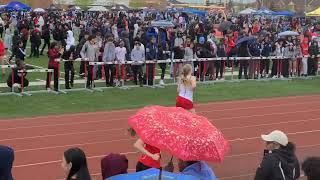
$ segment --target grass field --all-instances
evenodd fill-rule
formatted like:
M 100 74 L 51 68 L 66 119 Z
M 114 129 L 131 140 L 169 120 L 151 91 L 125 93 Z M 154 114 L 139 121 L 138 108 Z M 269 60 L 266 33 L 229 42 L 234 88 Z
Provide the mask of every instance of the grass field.
M 33 116 L 55 114 L 102 111 L 109 110 L 131 108 L 137 108 L 152 104 L 167 105 L 175 105 L 176 86 L 168 86 L 162 89 L 138 88 L 133 88 L 129 90 L 113 89 L 108 89 L 103 92 L 98 92 L 92 93 L 83 91 L 57 95 L 53 94 L 35 94 L 30 97 L 2 96 L 0 100 L 0 118 L 11 118 Z M 219 83 L 212 85 L 198 85 L 195 95 L 195 102 L 199 103 L 230 100 L 245 99 L 249 99 L 267 97 L 319 94 L 320 92 L 320 78 L 310 80 L 275 81 L 262 82 L 246 81 L 239 83 Z

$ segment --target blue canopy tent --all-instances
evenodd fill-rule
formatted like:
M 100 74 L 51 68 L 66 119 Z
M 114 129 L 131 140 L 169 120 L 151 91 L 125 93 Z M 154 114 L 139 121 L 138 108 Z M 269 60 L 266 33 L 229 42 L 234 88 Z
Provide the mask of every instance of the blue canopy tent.
M 32 8 L 29 6 L 20 2 L 14 1 L 13 1 L 9 3 L 4 6 L 4 9 L 10 11 L 30 11 Z
M 159 179 L 160 170 L 156 169 L 150 169 L 136 173 L 132 173 L 119 175 L 111 177 L 105 180 L 139 180 L 152 180 Z M 167 171 L 162 171 L 161 175 L 161 179 L 164 180 L 199 180 L 199 178 L 192 176 L 174 173 L 166 172 Z
M 186 8 L 181 12 L 183 12 L 196 15 L 204 17 L 206 16 L 207 12 L 202 10 L 199 10 L 191 8 Z
M 283 16 L 294 16 L 294 13 L 290 11 L 279 11 L 277 12 L 276 12 L 272 15 Z

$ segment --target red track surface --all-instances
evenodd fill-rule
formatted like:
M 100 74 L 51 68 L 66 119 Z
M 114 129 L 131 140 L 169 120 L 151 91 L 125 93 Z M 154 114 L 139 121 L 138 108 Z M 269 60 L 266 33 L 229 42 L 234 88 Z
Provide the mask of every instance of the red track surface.
M 112 152 L 125 153 L 129 159 L 130 172 L 134 170 L 138 155 L 132 145 L 134 141 L 126 133 L 128 117 L 136 112 L 133 110 L 119 111 L 90 113 L 55 116 L 51 116 L 0 121 L 0 144 L 12 146 L 15 150 L 14 176 L 16 180 L 50 180 L 63 179 L 64 175 L 60 166 L 60 162 L 63 152 L 68 148 L 76 146 L 85 150 L 88 159 L 91 172 L 95 179 L 101 179 L 100 172 L 100 161 L 102 157 Z M 225 136 L 230 142 L 232 148 L 222 164 L 211 164 L 219 180 L 252 180 L 256 168 L 261 160 L 264 144 L 260 139 L 260 135 L 278 129 L 285 131 L 289 135 L 289 140 L 297 144 L 298 148 L 297 152 L 300 160 L 311 155 L 319 155 L 320 149 L 320 110 L 320 96 L 305 96 L 297 97 L 252 100 L 202 104 L 196 107 L 197 113 L 208 117 L 216 127 L 222 130 Z

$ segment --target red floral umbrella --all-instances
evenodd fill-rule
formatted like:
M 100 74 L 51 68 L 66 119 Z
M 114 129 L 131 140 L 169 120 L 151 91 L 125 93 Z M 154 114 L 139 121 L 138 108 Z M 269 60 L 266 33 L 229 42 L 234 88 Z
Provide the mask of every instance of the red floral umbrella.
M 128 123 L 136 132 L 143 141 L 148 144 L 170 153 L 174 156 L 185 161 L 195 161 L 199 160 L 214 161 L 223 161 L 225 155 L 229 149 L 229 142 L 224 138 L 222 133 L 209 122 L 207 118 L 193 114 L 181 108 L 173 107 L 150 106 L 144 108 L 137 112 L 134 116 L 130 117 Z

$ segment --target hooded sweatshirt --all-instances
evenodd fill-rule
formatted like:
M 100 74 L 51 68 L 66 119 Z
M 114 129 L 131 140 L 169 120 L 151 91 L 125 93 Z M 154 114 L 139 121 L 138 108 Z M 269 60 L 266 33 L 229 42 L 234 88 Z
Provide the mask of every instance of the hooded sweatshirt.
M 69 50 L 71 46 L 75 46 L 75 38 L 73 36 L 73 32 L 71 30 L 67 31 L 66 48 L 67 52 Z
M 254 180 L 297 180 L 300 175 L 300 171 L 299 162 L 293 151 L 294 150 L 290 150 L 287 148 L 283 148 L 281 149 L 273 150 L 273 151 L 266 154 L 263 159 L 258 169 L 257 168 L 256 174 Z

